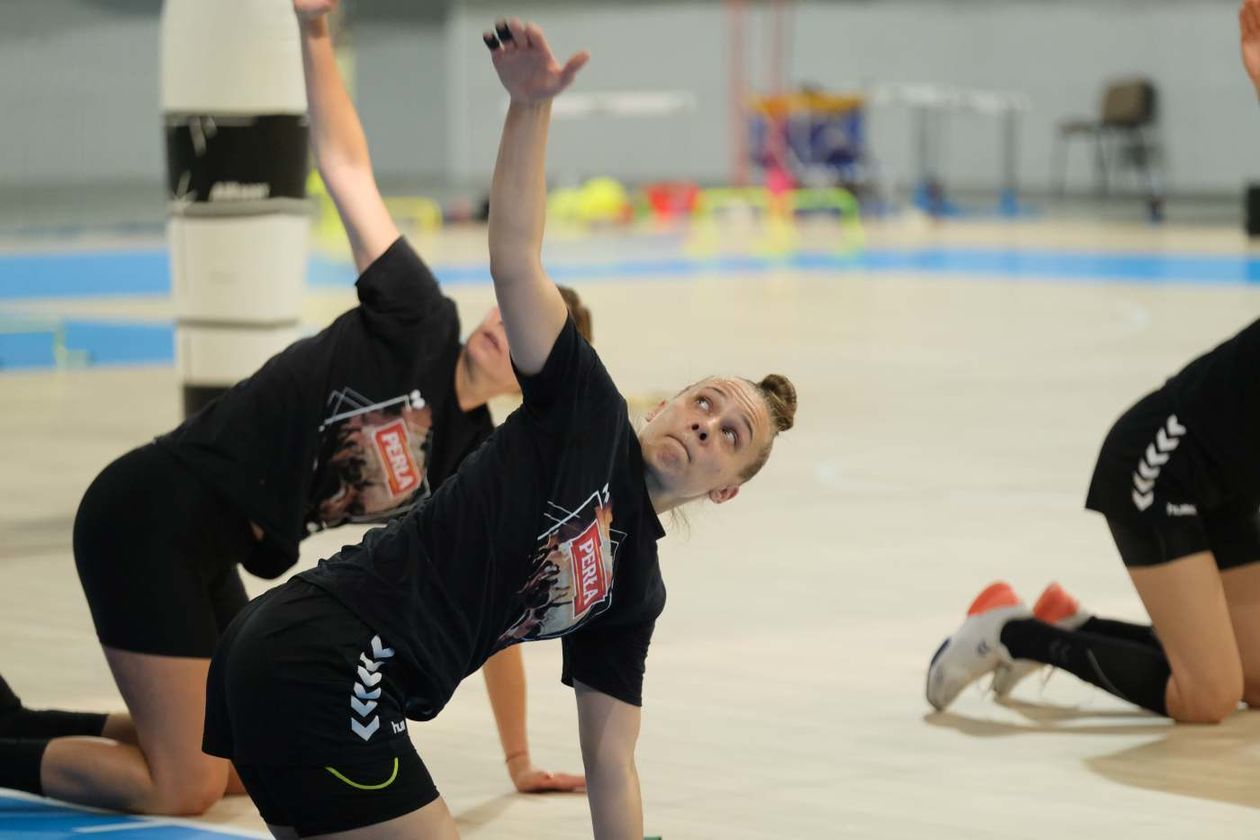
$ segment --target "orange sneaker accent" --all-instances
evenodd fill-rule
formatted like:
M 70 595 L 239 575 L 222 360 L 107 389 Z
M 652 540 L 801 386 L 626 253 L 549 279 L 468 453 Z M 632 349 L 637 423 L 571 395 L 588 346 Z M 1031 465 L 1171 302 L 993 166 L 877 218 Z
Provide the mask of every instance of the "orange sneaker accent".
M 1058 583 L 1054 582 L 1048 585 L 1036 602 L 1033 612 L 1035 618 L 1046 623 L 1055 624 L 1078 613 L 1080 608 L 1078 601 L 1074 598 Z
M 1003 581 L 999 581 L 991 584 L 978 595 L 967 611 L 968 616 L 977 615 L 997 608 L 1017 606 L 1020 602 L 1018 597 L 1010 585 Z

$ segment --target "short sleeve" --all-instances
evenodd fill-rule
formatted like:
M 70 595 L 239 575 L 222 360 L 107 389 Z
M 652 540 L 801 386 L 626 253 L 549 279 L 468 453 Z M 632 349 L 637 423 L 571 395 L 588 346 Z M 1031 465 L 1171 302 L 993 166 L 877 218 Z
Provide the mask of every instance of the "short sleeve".
M 361 306 L 371 314 L 400 317 L 413 320 L 434 315 L 454 315 L 454 304 L 443 295 L 437 280 L 424 262 L 404 238 L 400 236 L 391 246 L 365 269 L 356 282 L 356 289 Z
M 562 638 L 563 661 L 562 682 L 572 688 L 575 680 L 623 702 L 636 706 L 642 706 L 642 691 L 647 654 L 655 624 L 653 619 L 636 624 L 584 629 Z
M 620 400 L 620 395 L 594 349 L 579 334 L 572 318 L 568 318 L 556 339 L 542 369 L 532 376 L 524 375 L 513 365 L 522 392 L 523 408 L 536 419 L 544 419 L 550 416 L 572 417 L 579 409 L 605 405 L 611 400 Z

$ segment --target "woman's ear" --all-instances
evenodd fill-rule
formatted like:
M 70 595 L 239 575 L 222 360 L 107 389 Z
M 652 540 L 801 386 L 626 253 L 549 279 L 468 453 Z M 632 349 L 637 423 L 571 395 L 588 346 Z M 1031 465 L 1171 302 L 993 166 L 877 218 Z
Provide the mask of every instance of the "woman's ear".
M 666 400 L 661 400 L 656 406 L 647 413 L 646 418 L 647 422 L 652 422 L 664 409 L 668 404 Z
M 714 504 L 720 504 L 735 498 L 739 491 L 739 485 L 731 485 L 731 486 L 715 489 L 709 492 L 708 497 Z

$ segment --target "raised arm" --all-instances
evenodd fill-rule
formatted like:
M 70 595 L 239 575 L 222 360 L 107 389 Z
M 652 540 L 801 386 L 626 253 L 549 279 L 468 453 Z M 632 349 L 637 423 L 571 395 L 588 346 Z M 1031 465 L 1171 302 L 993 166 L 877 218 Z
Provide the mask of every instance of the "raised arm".
M 1245 69 L 1260 98 L 1260 0 L 1244 0 L 1239 11 L 1242 56 Z
M 356 268 L 360 273 L 398 238 L 399 232 L 383 202 L 373 174 L 365 135 L 337 65 L 326 17 L 337 6 L 338 0 L 294 0 L 294 8 L 299 20 L 305 82 L 316 166 L 337 209 L 350 242 Z
M 584 52 L 574 55 L 563 67 L 556 61 L 539 27 L 515 20 L 498 22 L 495 32 L 483 35 L 497 73 L 511 99 L 502 134 L 490 195 L 489 240 L 491 273 L 514 362 L 525 376 L 540 372 L 567 318 L 567 309 L 555 285 L 542 269 L 541 250 L 546 210 L 545 158 L 552 98 L 566 88 L 590 56 Z
M 642 804 L 634 753 L 640 727 L 641 709 L 575 681 L 581 747 L 586 773 L 588 798 L 596 840 L 641 840 L 643 836 Z

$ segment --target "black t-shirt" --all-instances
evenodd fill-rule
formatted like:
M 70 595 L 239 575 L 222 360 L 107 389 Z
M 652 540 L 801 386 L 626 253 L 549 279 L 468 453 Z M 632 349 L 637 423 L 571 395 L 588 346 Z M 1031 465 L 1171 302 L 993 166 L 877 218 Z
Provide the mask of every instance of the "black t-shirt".
M 569 320 L 556 341 L 542 371 L 531 377 L 520 376 L 524 402 L 421 508 L 367 535 L 360 545 L 347 548 L 299 576 L 329 592 L 378 633 L 398 654 L 399 678 L 408 696 L 407 715 L 420 721 L 434 717 L 461 682 L 497 650 L 521 641 L 563 636 L 564 682 L 577 680 L 625 702 L 640 705 L 646 655 L 656 618 L 664 608 L 665 594 L 655 543 L 663 534 L 646 489 L 641 451 L 624 401 L 598 357 Z
M 485 406 L 464 413 L 453 392 L 461 331 L 454 303 L 443 296 L 430 270 L 402 237 L 367 268 L 355 283 L 360 303 L 317 334 L 291 344 L 257 371 L 158 441 L 265 530 L 266 539 L 243 564 L 262 577 L 276 577 L 296 561 L 299 541 L 309 533 L 348 522 L 380 522 L 408 511 L 430 495 L 493 430 L 491 418 Z
M 1205 502 L 1214 502 L 1228 497 L 1260 495 L 1260 323 L 1258 319 L 1239 333 L 1193 361 L 1171 378 L 1164 386 L 1177 409 L 1178 419 L 1196 444 L 1196 451 L 1207 461 L 1200 475 L 1210 486 L 1203 488 Z

